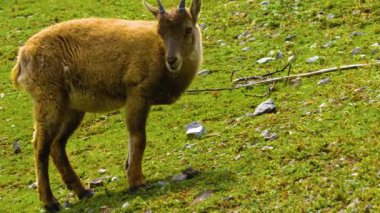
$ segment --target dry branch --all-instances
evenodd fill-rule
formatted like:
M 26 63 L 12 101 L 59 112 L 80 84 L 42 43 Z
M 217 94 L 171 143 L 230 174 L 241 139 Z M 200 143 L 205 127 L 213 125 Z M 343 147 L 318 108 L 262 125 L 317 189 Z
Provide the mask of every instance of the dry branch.
M 273 78 L 260 81 L 256 81 L 250 82 L 246 84 L 239 84 L 234 87 L 234 88 L 239 89 L 237 88 L 247 87 L 255 85 L 276 82 L 299 77 L 308 77 L 312 76 L 331 72 L 348 70 L 361 68 L 363 67 L 367 67 L 375 65 L 380 65 L 380 61 L 376 61 L 376 62 L 368 64 L 361 64 L 347 65 L 339 67 L 329 68 L 316 71 L 312 72 L 286 76 L 282 77 Z

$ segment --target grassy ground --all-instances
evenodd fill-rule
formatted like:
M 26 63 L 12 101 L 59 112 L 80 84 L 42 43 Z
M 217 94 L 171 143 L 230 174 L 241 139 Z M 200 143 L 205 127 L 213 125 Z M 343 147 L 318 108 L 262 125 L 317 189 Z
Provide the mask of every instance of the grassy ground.
M 117 182 L 106 181 L 105 186 L 96 189 L 96 197 L 86 201 L 69 199 L 73 206 L 66 212 L 98 212 L 106 206 L 117 212 L 132 211 L 172 212 L 249 211 L 336 212 L 342 210 L 349 212 L 380 211 L 380 79 L 379 66 L 362 69 L 336 73 L 304 79 L 299 87 L 293 87 L 279 83 L 269 97 L 260 98 L 252 96 L 265 93 L 267 86 L 258 86 L 248 90 L 244 89 L 226 92 L 186 95 L 174 105 L 154 107 L 150 116 L 148 127 L 148 143 L 144 163 L 144 170 L 149 185 L 135 194 L 126 193 L 127 183 L 124 179 L 124 163 L 127 152 L 127 136 L 123 122 L 123 111 L 110 114 L 89 114 L 68 145 L 68 152 L 76 170 L 86 184 L 93 179 L 108 175 L 121 177 Z M 196 78 L 191 88 L 195 89 L 230 86 L 230 74 L 234 70 L 241 76 L 260 75 L 285 65 L 289 56 L 296 55 L 292 72 L 296 73 L 345 64 L 365 63 L 380 59 L 380 54 L 372 44 L 380 42 L 380 0 L 301 0 L 272 0 L 268 6 L 263 6 L 259 0 L 209 0 L 204 2 L 201 21 L 204 29 L 204 68 L 212 71 L 212 75 Z M 141 5 L 140 0 L 121 1 L 109 0 L 58 1 L 54 0 L 0 0 L 0 156 L 0 212 L 37 212 L 41 207 L 35 190 L 27 188 L 35 181 L 31 140 L 32 130 L 31 102 L 27 94 L 13 91 L 8 77 L 18 49 L 30 36 L 49 25 L 66 20 L 85 17 L 113 17 L 131 19 L 151 19 L 150 15 Z M 256 105 L 271 97 L 279 107 L 277 113 L 254 117 L 236 118 L 253 111 Z M 209 131 L 202 140 L 187 140 L 184 131 L 184 126 L 193 121 L 201 121 Z M 53 167 L 50 171 L 52 189 L 61 203 L 68 199 L 68 192 Z M 200 175 L 188 180 L 176 182 L 171 177 L 190 166 L 201 171 Z M 270 56 L 271 52 L 283 52 L 285 57 L 263 65 L 255 63 L 260 58 Z M 259 135 L 266 128 L 279 135 L 278 139 L 267 142 Z M 192 203 L 197 196 L 205 191 L 213 191 L 212 196 L 199 203 Z M 20 141 L 22 152 L 18 154 L 13 153 L 12 145 L 16 138 Z M 320 55 L 320 61 L 307 65 L 306 59 Z M 318 80 L 329 77 L 331 82 L 323 86 L 317 85 Z M 362 52 L 353 56 L 351 50 L 359 46 Z M 176 5 L 178 1 L 164 0 L 165 5 Z M 251 36 L 237 37 L 247 31 L 251 32 Z M 296 36 L 288 42 L 284 41 L 290 34 Z M 100 167 L 107 170 L 105 174 L 98 174 Z M 126 209 L 120 208 L 126 201 L 130 204 Z M 322 47 L 330 41 L 334 41 L 329 48 Z M 273 149 L 261 149 L 270 145 Z M 241 50 L 249 46 L 248 52 Z

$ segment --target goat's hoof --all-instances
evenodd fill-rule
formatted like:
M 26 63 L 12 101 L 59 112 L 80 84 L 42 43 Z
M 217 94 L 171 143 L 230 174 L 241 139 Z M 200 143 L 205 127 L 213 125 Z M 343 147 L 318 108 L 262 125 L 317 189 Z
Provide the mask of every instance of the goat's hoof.
M 58 203 L 54 203 L 50 205 L 45 205 L 44 207 L 47 212 L 52 213 L 59 212 L 61 208 L 60 204 L 57 202 Z
M 93 197 L 95 193 L 94 192 L 92 189 L 86 189 L 84 192 L 78 195 L 79 199 L 84 200 L 82 199 L 87 199 Z

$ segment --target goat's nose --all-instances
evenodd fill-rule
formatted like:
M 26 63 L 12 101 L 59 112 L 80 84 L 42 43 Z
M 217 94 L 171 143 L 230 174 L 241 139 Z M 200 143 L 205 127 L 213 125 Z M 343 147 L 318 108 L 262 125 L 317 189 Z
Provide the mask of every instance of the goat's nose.
M 178 58 L 177 60 L 177 57 L 167 57 L 167 60 L 168 64 L 173 65 L 177 62 Z

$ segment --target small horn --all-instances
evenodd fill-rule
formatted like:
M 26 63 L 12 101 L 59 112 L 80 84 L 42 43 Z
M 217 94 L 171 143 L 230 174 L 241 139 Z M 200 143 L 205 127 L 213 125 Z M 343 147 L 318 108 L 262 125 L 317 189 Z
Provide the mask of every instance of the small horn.
M 186 5 L 185 0 L 181 0 L 179 6 L 178 10 L 181 11 L 181 12 L 186 10 Z
M 165 14 L 166 12 L 164 7 L 161 2 L 161 0 L 157 0 L 158 7 L 159 9 L 159 13 L 161 14 Z

